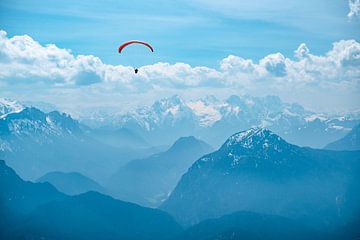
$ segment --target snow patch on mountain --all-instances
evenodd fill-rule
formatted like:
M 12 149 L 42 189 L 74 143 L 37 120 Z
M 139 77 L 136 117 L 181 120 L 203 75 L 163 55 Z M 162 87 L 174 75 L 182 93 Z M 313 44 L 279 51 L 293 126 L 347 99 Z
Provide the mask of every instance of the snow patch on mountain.
M 142 134 L 151 142 L 158 144 L 165 144 L 185 135 L 194 135 L 207 141 L 215 146 L 219 146 L 223 140 L 233 133 L 254 127 L 267 128 L 283 137 L 288 141 L 299 145 L 320 148 L 348 133 L 352 127 L 360 122 L 360 115 L 356 114 L 332 114 L 318 113 L 304 109 L 301 105 L 294 103 L 286 103 L 276 96 L 255 97 L 247 95 L 233 95 L 225 99 L 219 99 L 212 95 L 190 100 L 185 100 L 177 94 L 173 96 L 155 101 L 152 105 L 139 107 L 130 111 L 113 113 L 105 116 L 97 115 L 93 117 L 80 117 L 80 121 L 93 127 L 127 128 Z
M 254 143 L 255 138 L 253 137 L 257 137 L 257 141 L 264 141 L 263 148 L 265 148 L 269 147 L 269 145 L 268 141 L 270 136 L 276 135 L 269 130 L 264 128 L 252 128 L 246 131 L 240 132 L 231 136 L 225 144 L 228 147 L 236 145 L 239 145 L 245 148 L 253 148 L 255 141 Z M 278 140 L 280 140 L 280 137 L 278 137 Z
M 328 117 L 323 116 L 325 115 L 319 114 L 312 114 L 312 115 L 305 117 L 305 121 L 310 122 L 312 122 L 318 119 L 319 120 L 323 122 L 329 119 L 326 118 Z
M 16 113 L 20 112 L 25 108 L 23 105 L 16 101 L 4 98 L 0 98 L 0 119 L 5 117 L 9 114 L 12 113 Z
M 10 136 L 18 138 L 29 138 L 40 144 L 42 143 L 51 142 L 54 137 L 71 136 L 76 137 L 72 134 L 80 133 L 81 131 L 79 125 L 77 121 L 72 119 L 69 115 L 60 113 L 55 111 L 49 113 L 45 113 L 35 108 L 25 108 L 19 112 L 10 113 L 5 117 L 0 119 L 0 128 L 4 130 L 0 134 L 0 139 L 3 139 L 3 149 L 7 146 L 6 139 Z
M 199 119 L 199 125 L 203 127 L 211 126 L 222 118 L 222 116 L 218 109 L 214 106 L 209 105 L 204 102 L 199 100 L 200 101 L 196 101 L 187 103 L 187 105 Z

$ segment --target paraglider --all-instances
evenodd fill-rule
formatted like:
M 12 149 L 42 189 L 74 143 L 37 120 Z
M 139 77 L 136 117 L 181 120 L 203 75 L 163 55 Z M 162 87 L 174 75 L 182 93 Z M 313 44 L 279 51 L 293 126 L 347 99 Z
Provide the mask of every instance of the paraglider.
M 150 52 L 154 52 L 154 51 L 153 47 L 149 44 L 145 42 L 136 40 L 134 40 L 126 42 L 119 46 L 118 50 L 119 54 L 121 54 L 123 50 L 123 49 L 129 45 L 134 44 L 141 44 L 147 47 L 152 51 Z M 137 74 L 139 70 L 136 68 L 134 69 L 135 73 L 136 74 Z

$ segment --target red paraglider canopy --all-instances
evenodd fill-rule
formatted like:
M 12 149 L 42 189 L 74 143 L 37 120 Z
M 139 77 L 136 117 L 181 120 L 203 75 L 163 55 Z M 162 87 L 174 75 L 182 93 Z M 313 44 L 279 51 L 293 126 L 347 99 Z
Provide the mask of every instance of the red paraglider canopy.
M 153 47 L 149 44 L 145 42 L 134 40 L 133 41 L 129 41 L 124 43 L 119 47 L 118 52 L 121 53 L 123 49 L 127 46 L 131 44 L 142 44 L 146 46 L 153 52 L 154 52 L 154 51 Z

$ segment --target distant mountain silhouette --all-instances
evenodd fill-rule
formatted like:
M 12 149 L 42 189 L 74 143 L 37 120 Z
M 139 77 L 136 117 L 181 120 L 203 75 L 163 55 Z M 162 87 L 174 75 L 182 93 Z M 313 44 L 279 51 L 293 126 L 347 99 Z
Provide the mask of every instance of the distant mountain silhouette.
M 164 200 L 166 199 L 181 177 L 196 160 L 205 154 L 211 152 L 212 148 L 208 144 L 193 137 L 184 137 L 177 140 L 167 151 L 153 155 L 147 158 L 134 160 L 119 169 L 109 181 L 108 188 L 112 191 L 114 195 L 122 199 L 140 204 L 146 206 L 156 207 Z
M 101 193 L 106 193 L 106 189 L 93 180 L 79 173 L 75 172 L 66 173 L 62 172 L 49 172 L 37 180 L 37 182 L 48 182 L 57 188 L 59 191 L 69 195 L 75 195 L 83 193 L 90 191 L 95 191 Z
M 360 150 L 360 125 L 358 125 L 354 127 L 351 132 L 346 135 L 346 136 L 332 143 L 328 144 L 325 148 L 325 149 L 334 150 L 350 150 L 348 151 Z
M 237 211 L 251 211 L 266 214 L 277 215 L 302 220 L 313 226 L 331 226 L 347 219 L 345 208 L 356 207 L 345 205 L 345 198 L 348 198 L 348 190 L 356 177 L 360 172 L 355 169 L 359 164 L 360 152 L 339 152 L 302 148 L 288 143 L 278 136 L 267 129 L 255 128 L 235 134 L 228 139 L 218 151 L 204 156 L 194 163 L 188 172 L 184 174 L 169 198 L 162 204 L 161 208 L 173 214 L 184 225 L 194 224 L 211 217 L 217 217 Z
M 48 183 L 36 183 L 26 182 L 19 178 L 13 170 L 5 165 L 5 161 L 0 161 L 0 210 L 1 216 L 0 235 L 1 239 L 121 239 L 167 239 L 180 233 L 181 229 L 179 225 L 166 213 L 159 210 L 141 207 L 131 203 L 120 201 L 96 192 L 91 192 L 71 197 L 59 192 Z

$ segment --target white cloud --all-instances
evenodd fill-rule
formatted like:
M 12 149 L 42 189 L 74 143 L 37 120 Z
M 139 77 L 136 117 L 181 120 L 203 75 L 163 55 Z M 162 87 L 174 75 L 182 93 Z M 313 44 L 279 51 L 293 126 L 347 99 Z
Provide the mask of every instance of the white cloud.
M 360 10 L 360 0 L 349 0 L 349 9 L 348 18 L 351 19 L 355 17 L 359 16 Z
M 303 59 L 303 58 L 307 57 L 310 51 L 306 45 L 305 43 L 301 43 L 298 48 L 298 49 L 294 51 L 294 55 L 299 59 Z
M 34 92 L 41 88 L 59 92 L 62 90 L 74 94 L 77 90 L 82 92 L 83 98 L 91 99 L 92 94 L 105 94 L 109 96 L 114 92 L 123 94 L 143 93 L 167 89 L 166 91 L 188 90 L 204 88 L 237 90 L 252 94 L 270 94 L 287 95 L 292 97 L 309 94 L 329 94 L 341 91 L 342 96 L 349 94 L 360 96 L 360 43 L 354 40 L 342 40 L 334 43 L 331 49 L 323 55 L 313 55 L 304 42 L 294 52 L 294 57 L 289 58 L 280 53 L 269 54 L 257 62 L 237 56 L 231 55 L 221 60 L 218 69 L 200 66 L 193 67 L 185 63 L 158 63 L 142 67 L 139 73 L 135 75 L 131 67 L 109 65 L 104 63 L 96 56 L 73 55 L 69 49 L 62 49 L 52 44 L 42 45 L 37 42 L 27 35 L 21 36 L 8 37 L 5 31 L 0 31 L 0 83 L 1 89 L 19 89 L 19 85 L 31 87 Z M 89 97 L 85 97 L 87 92 Z
M 99 58 L 92 56 L 87 56 L 79 55 L 75 57 L 70 50 L 65 49 L 61 49 L 52 44 L 44 46 L 35 41 L 29 36 L 15 36 L 9 39 L 5 31 L 0 31 L 0 67 L 1 69 L 0 78 L 10 83 L 25 83 L 42 82 L 48 84 L 64 85 L 77 83 L 82 85 L 86 85 L 101 81 L 103 64 Z
M 287 67 L 285 61 L 286 63 L 286 59 L 281 53 L 277 53 L 275 54 L 271 54 L 267 56 L 260 60 L 260 66 L 264 67 L 268 73 L 269 73 L 274 76 L 279 77 L 283 77 L 287 75 Z
M 27 35 L 8 38 L 5 31 L 0 31 L 0 66 L 1 70 L 0 77 L 1 81 L 6 81 L 10 84 L 41 82 L 50 85 L 66 86 L 89 85 L 101 83 L 116 85 L 128 90 L 140 91 L 156 86 L 171 87 L 175 88 L 194 87 L 199 86 L 204 84 L 216 86 L 220 85 L 221 73 L 213 69 L 205 67 L 193 67 L 184 63 L 177 63 L 172 65 L 167 63 L 159 63 L 152 65 L 143 67 L 138 75 L 134 75 L 132 68 L 123 66 L 116 66 L 104 64 L 99 58 L 91 55 L 86 56 L 82 55 L 74 56 L 69 49 L 61 49 L 52 44 L 43 46 Z

